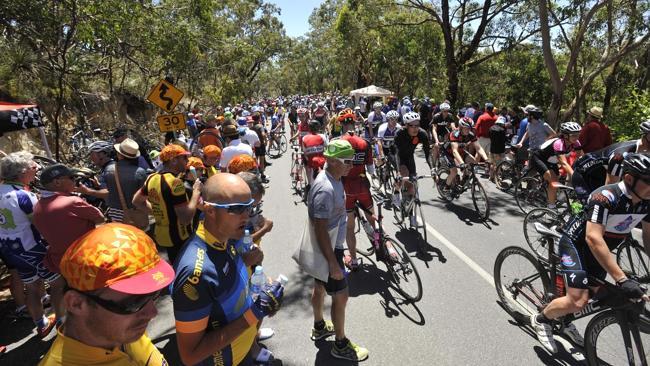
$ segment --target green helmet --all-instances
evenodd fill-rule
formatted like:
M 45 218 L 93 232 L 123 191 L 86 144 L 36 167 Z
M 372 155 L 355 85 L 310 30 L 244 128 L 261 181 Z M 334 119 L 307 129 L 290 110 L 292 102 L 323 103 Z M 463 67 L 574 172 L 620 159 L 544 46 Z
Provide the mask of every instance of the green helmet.
M 354 156 L 355 152 L 352 146 L 347 140 L 338 139 L 331 142 L 330 143 L 325 150 L 324 156 L 328 158 L 350 158 Z

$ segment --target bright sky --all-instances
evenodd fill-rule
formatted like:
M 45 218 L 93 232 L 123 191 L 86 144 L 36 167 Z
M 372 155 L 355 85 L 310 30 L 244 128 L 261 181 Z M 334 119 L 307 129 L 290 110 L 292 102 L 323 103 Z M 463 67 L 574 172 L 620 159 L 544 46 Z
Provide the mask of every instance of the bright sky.
M 284 25 L 287 35 L 291 37 L 296 37 L 304 35 L 309 29 L 308 19 L 314 8 L 318 7 L 322 2 L 322 0 L 270 0 L 269 2 L 278 5 L 281 9 L 280 19 Z

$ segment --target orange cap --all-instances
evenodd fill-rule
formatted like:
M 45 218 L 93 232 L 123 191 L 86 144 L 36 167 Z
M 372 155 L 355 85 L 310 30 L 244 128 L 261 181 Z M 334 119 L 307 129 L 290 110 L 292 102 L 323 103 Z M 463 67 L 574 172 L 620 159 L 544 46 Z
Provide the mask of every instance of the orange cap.
M 245 154 L 235 156 L 229 163 L 228 166 L 228 173 L 236 174 L 240 172 L 249 171 L 257 168 L 257 164 L 254 158 L 249 155 Z
M 133 226 L 119 223 L 109 223 L 96 228 L 87 233 L 75 241 L 66 251 L 60 263 L 61 273 L 71 288 L 81 291 L 91 291 L 107 287 L 120 292 L 131 294 L 148 294 L 159 290 L 169 285 L 174 279 L 174 270 L 168 263 L 160 258 L 153 240 L 143 231 Z
M 222 152 L 220 148 L 218 146 L 214 145 L 208 145 L 203 148 L 203 152 L 204 156 L 209 157 L 220 157 Z
M 174 144 L 170 144 L 165 146 L 161 151 L 159 157 L 162 162 L 166 162 L 178 156 L 185 155 L 190 155 L 190 153 L 182 147 Z
M 195 168 L 200 168 L 204 169 L 205 167 L 202 160 L 200 158 L 196 157 L 190 157 L 186 166 L 186 168 L 190 168 L 188 167 L 192 166 Z

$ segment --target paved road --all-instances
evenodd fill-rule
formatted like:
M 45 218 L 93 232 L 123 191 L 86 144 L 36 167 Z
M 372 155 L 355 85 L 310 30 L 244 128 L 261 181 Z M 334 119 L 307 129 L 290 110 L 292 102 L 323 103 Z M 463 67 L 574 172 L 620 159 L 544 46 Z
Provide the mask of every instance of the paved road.
M 413 256 L 424 286 L 423 299 L 415 304 L 408 303 L 386 283 L 387 274 L 383 266 L 367 259 L 360 271 L 350 275 L 350 298 L 346 319 L 347 337 L 369 349 L 370 357 L 363 365 L 572 365 L 581 363 L 582 355 L 567 342 L 562 342 L 558 356 L 552 358 L 538 343 L 528 327 L 516 326 L 498 303 L 492 280 L 493 263 L 499 251 L 509 245 L 525 245 L 522 230 L 523 218 L 510 196 L 498 191 L 486 181 L 492 206 L 491 220 L 485 225 L 474 214 L 471 200 L 467 193 L 452 205 L 446 205 L 438 199 L 430 180 L 420 185 L 426 220 L 429 225 L 428 243 L 423 247 L 427 254 L 415 254 L 419 239 L 412 231 L 399 229 L 392 222 L 391 211 L 386 211 L 386 229 L 390 235 L 403 243 Z M 297 246 L 306 218 L 306 207 L 291 193 L 289 176 L 290 158 L 289 153 L 274 161 L 268 172 L 271 182 L 264 201 L 264 214 L 274 220 L 274 229 L 262 242 L 265 258 L 264 264 L 266 273 L 274 277 L 283 272 L 289 279 L 283 309 L 275 317 L 265 321 L 265 325 L 273 328 L 277 334 L 265 343 L 285 365 L 347 365 L 351 363 L 336 361 L 329 356 L 331 341 L 313 342 L 309 339 L 312 317 L 310 298 L 312 280 L 300 273 L 291 256 Z M 30 321 L 12 324 L 5 318 L 0 325 L 0 342 L 10 345 L 10 352 L 0 359 L 0 365 L 33 365 L 48 347 L 48 342 L 37 341 L 30 332 Z M 159 315 L 149 326 L 148 333 L 162 349 L 171 365 L 178 365 L 170 298 L 166 297 L 158 300 Z M 417 168 L 423 173 L 429 171 L 421 157 Z M 584 330 L 585 322 L 578 322 L 578 328 Z

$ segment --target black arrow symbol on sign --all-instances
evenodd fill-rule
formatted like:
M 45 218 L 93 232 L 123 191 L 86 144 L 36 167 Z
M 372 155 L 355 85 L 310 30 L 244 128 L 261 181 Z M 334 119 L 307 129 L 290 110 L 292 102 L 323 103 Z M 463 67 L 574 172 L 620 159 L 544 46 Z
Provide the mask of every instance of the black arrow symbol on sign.
M 169 89 L 167 85 L 163 83 L 160 87 L 160 91 L 159 98 L 162 100 L 167 102 L 166 108 L 164 108 L 168 111 L 172 109 L 171 108 L 173 104 L 173 100 L 169 97 L 165 95 L 166 93 Z

